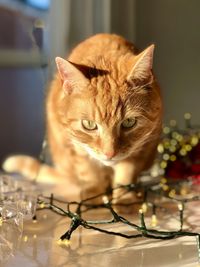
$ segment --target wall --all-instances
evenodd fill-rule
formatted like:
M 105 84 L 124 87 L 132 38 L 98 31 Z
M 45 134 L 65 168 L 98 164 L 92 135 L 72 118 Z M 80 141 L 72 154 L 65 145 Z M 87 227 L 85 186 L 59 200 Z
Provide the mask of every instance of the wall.
M 19 153 L 31 154 L 36 156 L 40 153 L 42 140 L 44 135 L 44 108 L 43 108 L 45 84 L 47 80 L 46 68 L 41 68 L 40 52 L 32 33 L 34 22 L 34 18 L 14 11 L 15 10 L 0 7 L 0 92 L 0 123 L 1 127 L 0 132 L 0 165 L 4 158 L 10 154 Z M 34 55 L 39 55 L 35 58 L 31 56 L 34 51 Z
M 162 88 L 165 105 L 165 120 L 167 121 L 172 118 L 176 118 L 180 125 L 183 123 L 183 114 L 190 111 L 193 115 L 193 119 L 194 123 L 199 123 L 199 118 L 200 84 L 199 80 L 200 76 L 200 17 L 199 13 L 200 9 L 200 0 L 150 0 L 140 0 L 136 2 L 137 17 L 136 22 L 136 43 L 138 47 L 143 48 L 154 42 L 156 46 L 155 52 L 154 69 L 158 79 Z

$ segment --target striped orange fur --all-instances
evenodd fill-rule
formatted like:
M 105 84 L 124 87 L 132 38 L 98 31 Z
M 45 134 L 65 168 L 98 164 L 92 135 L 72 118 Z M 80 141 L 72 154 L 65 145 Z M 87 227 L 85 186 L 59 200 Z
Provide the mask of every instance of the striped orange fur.
M 81 189 L 84 197 L 104 191 L 107 186 L 135 182 L 140 172 L 150 167 L 153 161 L 160 134 L 162 121 L 162 103 L 159 86 L 152 72 L 153 52 L 154 48 L 153 44 L 139 54 L 133 45 L 120 36 L 109 34 L 97 34 L 82 42 L 72 51 L 67 60 L 60 58 L 56 58 L 58 71 L 50 86 L 46 102 L 47 134 L 51 155 L 54 163 L 53 167 L 36 164 L 36 160 L 21 156 L 8 158 L 4 164 L 4 169 L 8 171 L 18 171 L 32 177 L 42 168 L 44 174 L 38 175 L 39 179 L 44 180 L 41 176 L 45 174 L 47 178 L 54 182 L 65 179 L 77 184 Z M 94 125 L 93 130 L 84 128 L 83 122 L 90 126 Z M 63 188 L 63 192 L 67 192 L 67 189 Z

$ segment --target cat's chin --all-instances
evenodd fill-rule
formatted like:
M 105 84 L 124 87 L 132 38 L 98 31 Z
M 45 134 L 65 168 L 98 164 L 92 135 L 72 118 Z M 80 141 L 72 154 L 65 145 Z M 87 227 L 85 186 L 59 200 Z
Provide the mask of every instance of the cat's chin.
M 113 166 L 119 161 L 113 160 L 100 160 L 101 163 L 106 166 Z
M 99 156 L 98 154 L 93 151 L 95 150 L 93 150 L 87 146 L 83 146 L 83 147 L 90 157 L 94 159 L 102 164 L 106 166 L 110 166 L 111 167 L 118 163 L 118 162 L 123 160 L 127 158 L 129 156 L 128 152 L 126 155 L 119 155 L 114 158 L 109 160 L 110 159 L 106 159 L 102 157 L 104 156 Z
M 98 159 L 103 165 L 108 166 L 113 166 L 117 164 L 119 162 L 126 159 L 128 157 L 126 156 L 123 156 L 109 160 Z

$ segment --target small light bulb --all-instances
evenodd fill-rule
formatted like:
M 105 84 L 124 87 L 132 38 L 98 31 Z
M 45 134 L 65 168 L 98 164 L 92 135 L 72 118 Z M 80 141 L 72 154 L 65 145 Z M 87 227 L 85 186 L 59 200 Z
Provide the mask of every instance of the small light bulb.
M 168 161 L 170 157 L 169 154 L 165 153 L 164 155 L 163 153 L 163 160 L 167 161 L 167 159 Z
M 155 169 L 152 169 L 150 172 L 151 176 L 153 177 L 157 177 L 159 174 L 159 170 Z
M 45 206 L 45 203 L 43 202 L 39 204 L 39 206 L 42 210 Z
M 109 200 L 107 196 L 103 196 L 102 199 L 104 204 L 108 204 L 109 202 Z
M 184 115 L 184 119 L 189 120 L 191 119 L 191 114 L 189 113 L 185 113 Z
M 23 239 L 24 242 L 27 242 L 28 240 L 28 236 L 26 234 Z
M 156 227 L 158 222 L 157 220 L 157 216 L 154 214 L 153 213 L 151 220 L 151 225 L 152 227 Z
M 62 244 L 62 240 L 60 238 L 57 242 L 58 245 L 61 245 Z
M 188 191 L 188 188 L 186 186 L 182 186 L 180 190 L 180 194 L 183 196 L 187 195 Z
M 177 138 L 176 138 L 179 143 L 183 141 L 183 136 L 179 134 L 178 134 Z
M 172 145 L 169 147 L 169 151 L 172 153 L 176 152 L 176 146 Z
M 145 201 L 142 205 L 141 210 L 142 208 L 143 213 L 146 213 L 148 209 L 148 206 L 146 202 Z
M 191 151 L 192 150 L 192 146 L 188 144 L 186 145 L 185 146 L 186 151 Z
M 143 209 L 139 209 L 139 213 L 142 214 L 143 214 Z
M 198 136 L 194 135 L 193 137 L 192 135 L 191 141 L 192 142 L 190 142 L 192 146 L 196 146 L 197 145 L 199 141 Z
M 186 149 L 182 148 L 181 148 L 179 152 L 180 155 L 182 156 L 186 156 L 187 154 L 187 153 Z
M 140 198 L 143 196 L 142 192 L 137 192 L 137 197 Z
M 169 134 L 170 132 L 170 128 L 166 126 L 163 128 L 163 133 L 165 134 Z
M 164 152 L 164 148 L 163 144 L 160 143 L 157 147 L 157 151 L 161 154 Z
M 175 162 L 177 158 L 176 155 L 172 155 L 171 154 L 170 159 L 173 163 L 174 160 Z
M 167 167 L 167 162 L 166 161 L 162 161 L 160 164 L 160 166 L 163 170 L 164 169 Z
M 170 120 L 170 125 L 171 127 L 175 127 L 177 124 L 176 120 Z
M 178 203 L 178 207 L 179 211 L 182 211 L 183 209 L 183 204 L 182 203 Z
M 165 184 L 162 186 L 163 191 L 168 191 L 169 190 L 169 186 Z
M 170 142 L 172 146 L 176 146 L 177 144 L 177 140 L 174 139 L 173 138 Z
M 57 242 L 58 245 L 63 246 L 69 246 L 70 244 L 70 240 L 66 239 L 61 240 L 63 239 L 59 239 Z
M 164 143 L 164 148 L 167 149 L 170 147 L 170 143 L 169 140 L 165 140 Z
M 1 216 L 0 218 L 0 226 L 2 226 L 3 222 L 3 220 Z
M 167 180 L 164 176 L 161 180 L 162 185 L 163 184 L 166 184 L 167 182 Z
M 176 190 L 175 189 L 172 189 L 171 191 L 170 189 L 169 196 L 170 197 L 172 198 L 175 197 L 176 193 Z
M 64 240 L 63 241 L 63 242 L 65 246 L 69 246 L 71 242 L 69 241 L 71 240 L 66 239 Z

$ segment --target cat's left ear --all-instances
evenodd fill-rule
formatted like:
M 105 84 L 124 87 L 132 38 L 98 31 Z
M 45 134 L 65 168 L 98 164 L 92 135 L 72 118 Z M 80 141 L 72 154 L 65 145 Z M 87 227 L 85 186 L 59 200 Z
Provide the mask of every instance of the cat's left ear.
M 62 58 L 58 57 L 57 56 L 55 60 L 56 62 L 58 71 L 61 79 L 63 83 L 63 88 L 66 93 L 71 94 L 72 92 L 76 92 L 81 88 L 88 85 L 88 80 L 74 64 Z
M 153 77 L 152 74 L 153 56 L 154 49 L 154 45 L 152 45 L 147 48 L 141 53 L 137 56 L 136 61 L 127 78 L 127 81 L 131 84 L 137 86 L 138 86 L 150 83 L 151 82 Z

